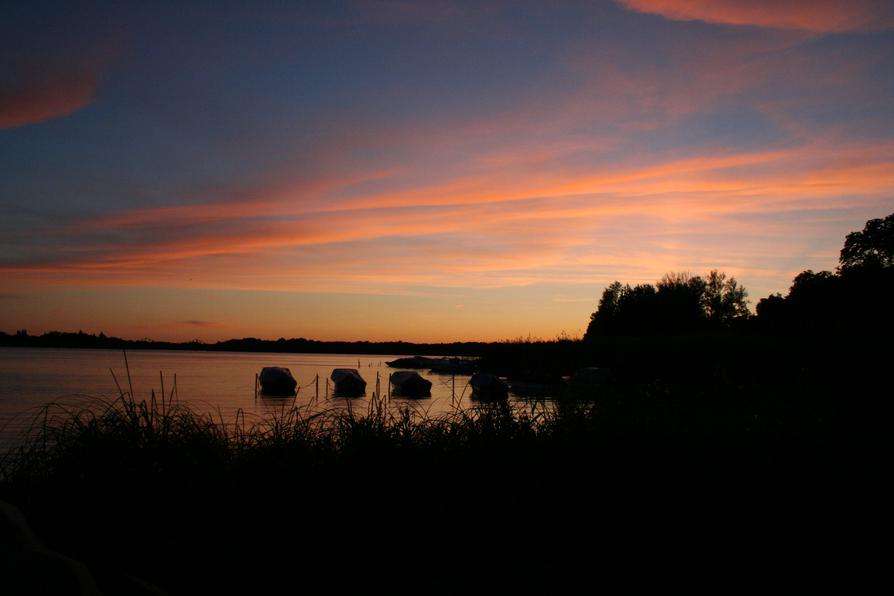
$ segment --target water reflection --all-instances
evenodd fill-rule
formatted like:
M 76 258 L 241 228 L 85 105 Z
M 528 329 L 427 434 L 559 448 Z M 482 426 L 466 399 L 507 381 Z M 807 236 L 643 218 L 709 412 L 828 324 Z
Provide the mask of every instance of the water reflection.
M 238 413 L 250 420 L 286 411 L 294 405 L 309 413 L 351 407 L 358 413 L 366 413 L 374 393 L 386 399 L 387 407 L 406 408 L 419 415 L 442 416 L 472 405 L 469 375 L 432 373 L 425 370 L 415 371 L 432 383 L 430 398 L 405 398 L 393 395 L 388 382 L 388 375 L 401 369 L 391 369 L 385 364 L 393 355 L 353 355 L 207 352 L 193 351 L 128 351 L 128 368 L 120 351 L 91 350 L 0 348 L 0 440 L 20 433 L 34 418 L 40 407 L 48 403 L 70 400 L 77 394 L 75 408 L 87 403 L 93 398 L 115 399 L 119 393 L 112 373 L 126 392 L 132 386 L 137 399 L 149 399 L 153 389 L 158 397 L 164 382 L 166 394 L 174 394 L 174 377 L 176 373 L 176 398 L 198 412 L 212 414 L 216 420 L 232 421 Z M 256 376 L 264 366 L 288 367 L 299 383 L 295 397 L 262 396 L 256 389 Z M 330 373 L 337 368 L 355 368 L 367 385 L 364 395 L 348 399 L 334 396 Z

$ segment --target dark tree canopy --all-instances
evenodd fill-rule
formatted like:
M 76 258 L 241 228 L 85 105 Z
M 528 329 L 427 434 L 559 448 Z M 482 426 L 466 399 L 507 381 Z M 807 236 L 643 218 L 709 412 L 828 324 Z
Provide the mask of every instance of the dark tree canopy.
M 890 328 L 894 322 L 894 315 L 890 305 L 894 291 L 894 213 L 883 219 L 870 219 L 862 231 L 848 234 L 840 254 L 838 272 L 805 270 L 795 277 L 786 297 L 776 294 L 763 299 L 757 305 L 757 325 L 761 328 L 775 330 L 850 333 L 878 333 Z
M 698 276 L 691 276 L 688 272 L 666 273 L 657 284 L 657 298 L 655 307 L 662 323 L 659 328 L 663 330 L 683 332 L 694 329 L 700 326 L 704 319 L 703 298 L 706 286 L 704 280 Z
M 840 254 L 839 263 L 839 268 L 842 272 L 852 269 L 865 267 L 886 268 L 894 266 L 894 213 L 882 219 L 874 219 L 867 221 L 863 230 L 850 233 L 846 236 L 845 242 Z
M 633 335 L 688 334 L 727 327 L 750 316 L 747 306 L 747 292 L 734 278 L 714 270 L 705 278 L 684 272 L 666 274 L 657 284 L 625 285 L 616 280 L 604 290 L 596 311 L 592 315 L 585 337 L 628 334 Z
M 770 325 L 776 326 L 785 318 L 785 299 L 780 293 L 776 293 L 760 300 L 756 306 L 756 314 L 759 321 L 766 322 Z

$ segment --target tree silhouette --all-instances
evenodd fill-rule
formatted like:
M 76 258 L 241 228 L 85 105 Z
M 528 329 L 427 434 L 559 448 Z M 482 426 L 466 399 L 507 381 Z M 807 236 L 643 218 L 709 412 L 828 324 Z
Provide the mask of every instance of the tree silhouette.
M 795 277 L 786 300 L 791 321 L 800 327 L 817 328 L 825 326 L 828 322 L 841 318 L 847 309 L 842 299 L 842 289 L 839 277 L 830 271 L 821 271 L 816 273 L 811 270 L 806 270 Z
M 629 286 L 622 285 L 619 281 L 615 281 L 605 289 L 599 303 L 597 311 L 605 317 L 613 317 L 617 315 L 620 307 L 620 303 L 622 295 L 625 291 L 629 291 Z
M 868 220 L 862 231 L 848 233 L 841 251 L 838 272 L 805 270 L 796 276 L 787 296 L 783 298 L 778 294 L 761 300 L 757 307 L 757 325 L 763 329 L 875 334 L 891 328 L 894 323 L 894 311 L 890 307 L 891 297 L 894 293 L 894 213 L 885 218 Z
M 727 325 L 737 319 L 746 318 L 750 315 L 747 305 L 747 291 L 742 287 L 733 276 L 728 277 L 723 273 L 716 270 L 712 270 L 705 281 L 703 293 L 703 307 L 709 321 L 716 325 Z
M 591 316 L 585 339 L 608 335 L 655 335 L 700 333 L 708 329 L 728 327 L 734 322 L 748 317 L 747 292 L 734 278 L 714 270 L 705 278 L 691 275 L 687 272 L 673 272 L 665 275 L 655 284 L 625 285 L 616 280 L 604 290 L 596 311 Z
M 782 326 L 786 318 L 786 305 L 785 298 L 778 292 L 760 300 L 756 306 L 756 312 L 758 320 L 762 326 L 774 328 Z
M 880 268 L 887 268 L 894 265 L 894 213 L 882 219 L 874 219 L 867 221 L 863 230 L 850 233 L 846 236 L 844 246 L 840 253 L 839 268 L 842 272 L 851 269 L 867 267 Z
M 603 293 L 596 311 L 592 314 L 586 335 L 590 336 L 615 334 L 623 331 L 637 333 L 650 333 L 657 322 L 657 315 L 655 306 L 656 298 L 656 288 L 648 283 L 635 286 L 622 285 L 619 281 L 615 281 L 606 288 Z
M 706 314 L 703 307 L 706 284 L 700 276 L 692 276 L 687 272 L 666 273 L 657 284 L 657 300 L 654 308 L 660 321 L 657 331 L 663 332 L 680 333 L 692 332 L 701 330 L 706 319 Z

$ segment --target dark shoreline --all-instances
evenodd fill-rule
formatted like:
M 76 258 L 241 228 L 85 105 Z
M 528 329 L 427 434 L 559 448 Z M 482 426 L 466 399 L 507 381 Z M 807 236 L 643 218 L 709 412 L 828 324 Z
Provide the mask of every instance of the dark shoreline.
M 184 342 L 157 341 L 148 339 L 132 340 L 78 332 L 60 332 L 54 331 L 37 336 L 21 332 L 10 334 L 0 331 L 0 347 L 55 348 L 78 349 L 202 351 L 213 352 L 260 352 L 277 353 L 366 354 L 447 356 L 479 356 L 489 347 L 498 342 L 417 343 L 400 341 L 377 342 L 365 341 L 324 341 L 301 338 L 266 340 L 255 338 L 232 339 L 209 343 L 196 341 Z

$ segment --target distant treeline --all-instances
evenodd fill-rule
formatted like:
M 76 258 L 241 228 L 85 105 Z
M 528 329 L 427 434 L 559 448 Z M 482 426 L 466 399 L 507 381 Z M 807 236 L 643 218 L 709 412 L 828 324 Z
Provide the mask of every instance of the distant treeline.
M 205 343 L 195 340 L 188 342 L 169 342 L 146 339 L 130 340 L 107 336 L 103 333 L 96 334 L 52 331 L 41 335 L 29 335 L 26 330 L 20 330 L 13 334 L 0 332 L 0 346 L 13 347 L 70 348 L 101 349 L 145 349 L 256 352 L 325 353 L 350 354 L 441 355 L 474 356 L 480 354 L 488 344 L 477 342 L 431 343 L 390 342 L 348 341 L 322 341 L 300 338 L 269 340 L 254 338 L 231 339 L 214 343 Z

